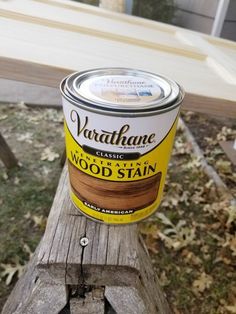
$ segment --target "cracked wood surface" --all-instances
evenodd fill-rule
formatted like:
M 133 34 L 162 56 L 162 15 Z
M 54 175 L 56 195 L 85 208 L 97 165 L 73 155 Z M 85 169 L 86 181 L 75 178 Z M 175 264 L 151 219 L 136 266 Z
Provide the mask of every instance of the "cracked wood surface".
M 59 313 L 60 310 L 63 309 L 67 302 L 67 290 L 65 285 L 59 285 L 52 282 L 45 282 L 40 279 L 38 273 L 36 266 L 37 258 L 40 245 L 39 245 L 34 254 L 31 260 L 28 264 L 23 274 L 16 284 L 4 306 L 1 314 L 43 314 L 45 313 L 50 314 L 54 314 Z
M 86 286 L 84 285 L 101 286 L 106 286 L 106 297 L 118 314 L 123 313 L 122 310 L 127 305 L 129 300 L 139 300 L 139 305 L 136 305 L 139 309 L 138 313 L 142 314 L 171 313 L 171 311 L 154 272 L 147 252 L 143 244 L 139 239 L 136 224 L 119 226 L 115 226 L 98 223 L 88 219 L 79 212 L 70 201 L 68 187 L 68 176 L 67 165 L 65 165 L 58 186 L 38 256 L 38 262 L 37 264 L 40 278 L 45 281 L 52 280 L 58 284 Z M 80 241 L 81 237 L 86 237 L 89 241 L 86 247 L 81 246 Z M 119 287 L 124 287 L 122 296 Z
M 63 169 L 62 174 L 48 220 L 47 226 L 38 257 L 39 260 L 38 265 L 40 271 L 43 276 L 45 270 L 58 282 L 69 284 L 77 284 L 84 280 L 82 276 L 78 276 L 81 272 L 79 265 L 83 265 L 83 274 L 87 284 L 103 284 L 105 277 L 106 284 L 117 285 L 130 285 L 135 279 L 140 267 L 137 254 L 138 241 L 137 232 L 137 227 L 135 224 L 128 226 L 116 226 L 101 224 L 88 219 L 79 212 L 74 206 L 70 200 L 68 188 L 67 165 Z M 90 243 L 85 247 L 80 246 L 80 238 L 86 236 Z

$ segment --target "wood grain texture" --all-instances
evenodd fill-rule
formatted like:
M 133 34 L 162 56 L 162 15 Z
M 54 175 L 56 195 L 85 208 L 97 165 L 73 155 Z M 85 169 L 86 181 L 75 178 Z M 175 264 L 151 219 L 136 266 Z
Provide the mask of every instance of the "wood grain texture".
M 208 66 L 213 68 L 217 74 L 225 80 L 230 84 L 236 85 L 236 59 L 225 53 L 224 53 L 213 44 L 201 37 L 197 34 L 189 33 L 178 31 L 176 34 L 177 37 L 181 39 L 182 37 L 183 42 L 188 42 L 192 45 L 195 45 L 201 49 L 201 51 L 207 55 L 207 60 Z
M 230 101 L 226 99 L 213 98 L 200 95 L 198 95 L 190 93 L 186 93 L 183 101 L 182 108 L 183 110 L 187 110 L 200 113 L 224 117 L 234 118 L 235 117 L 236 119 L 236 102 Z
M 134 280 L 136 272 L 136 266 L 138 269 L 137 244 L 137 229 L 135 224 L 126 229 L 125 226 L 116 227 L 99 224 L 94 222 L 81 215 L 71 202 L 69 196 L 67 171 L 66 166 L 63 171 L 58 187 L 48 220 L 48 223 L 39 254 L 39 267 L 42 277 L 46 269 L 46 279 L 48 274 L 59 283 L 76 284 L 83 282 L 85 279 L 87 284 L 103 285 L 105 283 L 113 285 L 115 284 L 128 285 Z M 80 244 L 79 239 L 85 236 L 89 239 L 89 244 L 84 249 Z M 83 277 L 79 265 L 83 264 Z M 127 247 L 131 249 L 125 251 Z
M 4 57 L 0 57 L 0 77 L 12 80 L 20 81 L 44 86 L 53 87 L 59 88 L 60 83 L 62 79 L 73 72 L 72 70 L 64 69 L 32 62 L 28 61 L 20 60 Z
M 58 88 L 62 79 L 73 72 L 73 70 L 50 66 L 32 62 L 0 57 L 0 77 L 6 78 L 10 80 L 16 80 L 39 85 Z M 219 116 L 229 117 L 231 118 L 236 117 L 236 102 L 225 99 L 215 98 L 203 96 L 186 92 L 182 107 L 183 110 L 188 110 L 196 112 L 214 115 Z
M 159 282 L 153 270 L 150 259 L 145 246 L 141 238 L 140 240 L 138 248 L 138 253 L 140 266 L 140 270 L 139 279 L 136 286 L 130 287 L 106 287 L 105 292 L 105 296 L 108 300 L 111 305 L 117 313 L 117 314 L 121 314 L 125 313 L 130 314 L 148 314 L 150 313 L 155 314 L 159 313 L 171 314 L 172 310 L 170 307 L 162 290 Z
M 67 304 L 67 290 L 65 285 L 58 285 L 51 282 L 44 283 L 39 277 L 38 272 L 36 266 L 37 258 L 40 245 L 39 245 L 33 256 L 31 260 L 27 266 L 24 273 L 20 279 L 19 279 L 7 300 L 2 311 L 2 314 L 44 314 L 42 313 L 53 314 L 57 313 Z
M 178 45 L 178 40 L 176 40 L 174 36 L 167 33 L 164 34 L 156 28 L 147 30 L 144 25 L 127 25 L 125 21 L 121 22 L 114 20 L 102 17 L 98 15 L 91 18 L 91 15 L 86 13 L 74 12 L 66 9 L 62 10 L 56 6 L 52 7 L 49 2 L 43 4 L 39 3 L 34 3 L 28 0 L 21 0 L 21 6 L 17 1 L 13 1 L 10 3 L 0 5 L 0 13 L 2 17 L 10 18 L 14 20 L 26 22 L 33 24 L 37 24 L 58 29 L 84 34 L 96 37 L 142 47 L 153 49 L 176 54 L 199 60 L 203 60 L 206 58 L 206 54 L 202 53 L 196 48 L 190 45 Z
M 142 314 L 146 313 L 145 305 L 143 300 L 140 297 L 135 288 L 131 287 L 117 287 L 111 286 L 113 287 L 107 287 L 106 286 L 105 295 L 109 302 L 110 303 L 117 314 L 124 314 L 122 313 L 131 314 Z
M 14 0 L 0 2 L 1 17 L 0 22 L 0 77 L 28 82 L 47 86 L 58 87 L 61 79 L 69 73 L 97 67 L 125 66 L 158 73 L 176 80 L 186 90 L 186 100 L 183 107 L 189 110 L 210 114 L 236 117 L 236 99 L 235 92 L 236 74 L 235 45 L 231 42 L 196 33 L 156 22 L 114 13 L 97 8 L 68 1 L 58 0 L 45 1 L 41 0 L 24 0 L 20 2 Z
M 126 181 L 118 182 L 101 179 L 91 176 L 81 171 L 68 160 L 68 166 L 70 183 L 74 193 L 80 200 L 89 202 L 89 203 L 102 208 L 114 210 L 138 210 L 146 207 L 152 204 L 156 199 L 158 194 L 161 178 L 161 172 L 158 173 L 149 178 L 130 182 Z
M 86 314 L 105 313 L 105 296 L 117 314 L 136 314 L 168 314 L 172 313 L 153 270 L 147 251 L 137 233 L 137 225 L 123 226 L 112 226 L 96 223 L 80 215 L 77 209 L 75 209 L 69 200 L 67 170 L 66 165 L 63 170 L 48 221 L 44 236 L 24 274 L 17 283 L 3 310 L 2 314 L 54 314 L 59 313 Z M 69 286 L 74 287 L 76 294 L 70 293 L 70 307 L 66 306 L 68 299 L 68 294 L 67 290 Z M 80 237 L 85 237 L 89 240 L 87 246 L 80 246 Z M 98 286 L 106 287 L 104 296 L 104 289 Z M 114 313 L 113 309 L 110 313 Z
M 133 298 L 139 298 L 146 310 L 144 313 L 156 314 L 160 309 L 160 313 L 170 313 L 170 309 L 152 269 L 149 258 L 138 237 L 137 226 L 136 224 L 125 226 L 115 226 L 96 223 L 81 215 L 78 210 L 74 207 L 69 199 L 67 169 L 65 165 L 58 187 L 48 220 L 46 230 L 38 256 L 38 269 L 41 280 L 51 278 L 60 285 L 83 285 L 103 286 L 132 287 L 134 292 Z M 85 236 L 88 240 L 88 245 L 84 247 L 80 245 L 80 239 Z M 113 301 L 110 295 L 109 300 Z

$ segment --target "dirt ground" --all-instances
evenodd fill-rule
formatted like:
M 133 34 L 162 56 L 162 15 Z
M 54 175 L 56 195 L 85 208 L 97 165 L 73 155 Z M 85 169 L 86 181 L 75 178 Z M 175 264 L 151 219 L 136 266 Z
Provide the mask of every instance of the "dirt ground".
M 202 172 L 199 161 L 192 153 L 190 146 L 186 141 L 180 128 L 177 134 L 170 164 L 164 198 L 161 206 L 156 213 L 147 220 L 139 224 L 140 230 L 145 240 L 151 256 L 152 261 L 161 283 L 176 314 L 203 313 L 236 313 L 236 275 L 235 271 L 236 261 L 236 206 L 224 195 L 219 196 L 213 182 Z M 1 231 L 0 244 L 0 308 L 2 307 L 13 286 L 36 247 L 44 231 L 47 217 L 61 171 L 60 160 L 64 145 L 62 112 L 52 109 L 30 109 L 19 103 L 18 105 L 0 105 L 0 118 L 1 132 L 13 150 L 21 164 L 19 168 L 6 172 L 4 166 L 0 163 L 0 227 Z M 236 178 L 235 169 L 220 148 L 219 141 L 223 139 L 233 139 L 236 134 L 236 126 L 233 121 L 215 119 L 189 113 L 184 115 L 184 119 L 194 134 L 208 161 L 217 171 L 229 188 L 230 192 L 235 195 L 236 189 Z

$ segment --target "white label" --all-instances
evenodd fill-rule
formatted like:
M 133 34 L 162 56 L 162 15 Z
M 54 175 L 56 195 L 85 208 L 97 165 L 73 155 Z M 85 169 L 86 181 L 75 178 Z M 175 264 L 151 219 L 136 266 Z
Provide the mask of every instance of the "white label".
M 170 111 L 153 116 L 139 117 L 124 117 L 108 116 L 84 110 L 75 106 L 63 98 L 63 109 L 66 123 L 70 132 L 79 145 L 83 146 L 84 145 L 100 150 L 125 153 L 132 152 L 138 152 L 142 155 L 153 149 L 163 140 L 170 130 L 178 114 L 179 107 L 176 108 Z
M 108 75 L 107 76 L 97 77 L 93 77 L 80 84 L 79 93 L 86 98 L 87 94 L 93 101 L 103 101 L 123 105 L 128 104 L 129 106 L 133 104 L 135 105 L 148 103 L 154 100 L 159 100 L 157 99 L 163 98 L 163 92 L 160 86 L 150 79 L 140 77 L 132 76 L 126 76 L 118 75 L 114 76 Z

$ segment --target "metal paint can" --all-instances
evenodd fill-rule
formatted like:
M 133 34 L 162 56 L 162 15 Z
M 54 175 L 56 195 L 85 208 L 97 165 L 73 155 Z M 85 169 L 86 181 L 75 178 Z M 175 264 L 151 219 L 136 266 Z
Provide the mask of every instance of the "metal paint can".
M 124 68 L 103 68 L 74 73 L 64 79 L 61 84 L 61 89 L 65 122 L 65 135 L 69 174 L 71 199 L 77 208 L 85 215 L 97 221 L 112 224 L 124 224 L 137 222 L 149 216 L 156 211 L 161 201 L 167 169 L 175 135 L 180 105 L 183 99 L 183 91 L 178 84 L 171 80 L 162 76 L 139 70 Z

